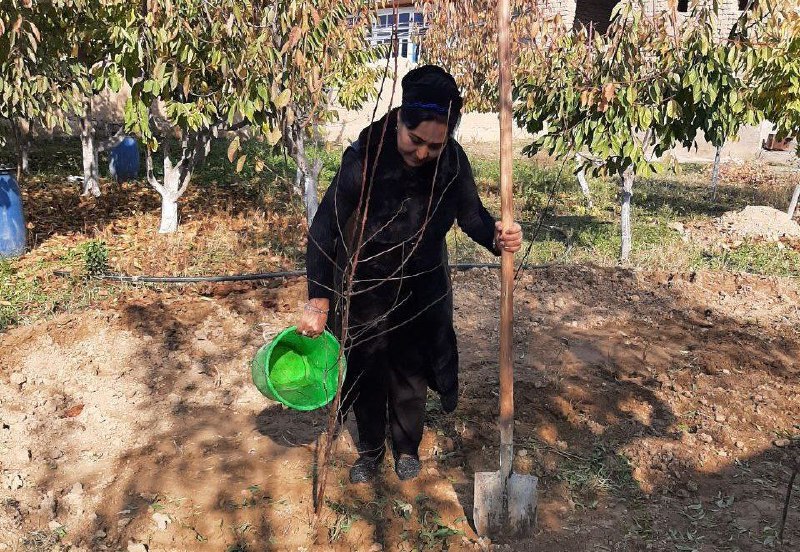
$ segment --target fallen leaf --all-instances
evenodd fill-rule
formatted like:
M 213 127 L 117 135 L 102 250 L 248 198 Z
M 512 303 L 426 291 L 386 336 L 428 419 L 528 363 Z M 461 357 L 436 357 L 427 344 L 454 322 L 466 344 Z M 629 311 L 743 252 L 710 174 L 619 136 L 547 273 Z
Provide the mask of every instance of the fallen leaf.
M 76 416 L 80 415 L 84 408 L 84 404 L 79 404 L 67 409 L 64 413 L 64 417 L 69 418 L 78 417 Z

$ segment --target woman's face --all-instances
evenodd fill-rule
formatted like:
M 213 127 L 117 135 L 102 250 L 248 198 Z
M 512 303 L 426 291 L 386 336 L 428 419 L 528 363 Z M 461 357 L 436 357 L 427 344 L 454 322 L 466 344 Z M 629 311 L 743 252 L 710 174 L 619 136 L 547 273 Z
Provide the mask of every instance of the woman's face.
M 407 128 L 398 115 L 397 136 L 397 148 L 407 166 L 417 167 L 436 159 L 439 155 L 446 142 L 448 134 L 447 124 L 436 121 L 424 121 L 412 130 Z

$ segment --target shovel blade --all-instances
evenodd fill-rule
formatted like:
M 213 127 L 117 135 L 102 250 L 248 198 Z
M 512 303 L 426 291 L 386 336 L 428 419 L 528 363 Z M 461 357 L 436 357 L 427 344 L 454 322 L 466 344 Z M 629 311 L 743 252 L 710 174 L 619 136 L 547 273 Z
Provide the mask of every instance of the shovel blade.
M 536 515 L 538 479 L 534 476 L 512 473 L 505 481 L 500 471 L 497 472 L 483 472 L 475 473 L 473 520 L 478 534 L 492 538 L 513 536 L 523 537 L 531 534 L 535 526 Z

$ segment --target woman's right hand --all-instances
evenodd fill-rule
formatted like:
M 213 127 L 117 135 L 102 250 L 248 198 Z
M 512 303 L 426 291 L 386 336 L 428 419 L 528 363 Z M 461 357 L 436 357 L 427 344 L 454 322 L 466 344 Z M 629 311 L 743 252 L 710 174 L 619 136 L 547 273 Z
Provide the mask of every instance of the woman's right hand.
M 312 298 L 304 305 L 300 320 L 297 326 L 297 332 L 308 337 L 317 337 L 323 333 L 327 321 L 329 308 L 329 300 L 325 298 Z

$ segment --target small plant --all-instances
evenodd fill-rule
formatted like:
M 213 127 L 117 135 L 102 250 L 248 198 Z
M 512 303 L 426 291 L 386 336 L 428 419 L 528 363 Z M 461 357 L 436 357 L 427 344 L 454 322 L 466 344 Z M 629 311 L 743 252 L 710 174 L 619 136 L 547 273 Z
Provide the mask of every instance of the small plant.
M 91 240 L 84 245 L 84 254 L 85 272 L 88 277 L 98 276 L 106 273 L 108 268 L 108 249 L 105 241 Z

